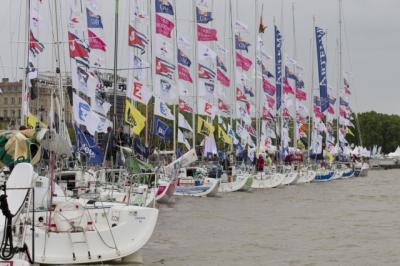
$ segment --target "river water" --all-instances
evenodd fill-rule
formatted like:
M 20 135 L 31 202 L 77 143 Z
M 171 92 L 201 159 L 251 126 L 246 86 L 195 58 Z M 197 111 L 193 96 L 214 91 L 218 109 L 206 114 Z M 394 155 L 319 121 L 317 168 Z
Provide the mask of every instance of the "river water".
M 226 193 L 216 198 L 199 198 L 179 197 L 172 206 L 161 206 L 157 227 L 150 241 L 141 252 L 146 265 L 172 265 L 177 266 L 214 265 L 366 265 L 400 265 L 400 171 L 370 171 L 368 177 L 334 181 L 326 183 L 315 183 L 249 192 Z

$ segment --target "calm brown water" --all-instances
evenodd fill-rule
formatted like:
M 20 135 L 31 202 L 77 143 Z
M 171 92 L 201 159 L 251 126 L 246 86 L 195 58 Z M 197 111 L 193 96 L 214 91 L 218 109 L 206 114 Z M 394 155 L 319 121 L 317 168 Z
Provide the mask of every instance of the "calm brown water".
M 334 181 L 327 183 L 316 183 L 243 193 L 228 193 L 216 198 L 194 198 L 184 197 L 178 198 L 172 207 L 161 207 L 158 224 L 152 238 L 142 251 L 146 265 L 268 265 L 400 265 L 400 171 L 369 171 L 369 177 Z

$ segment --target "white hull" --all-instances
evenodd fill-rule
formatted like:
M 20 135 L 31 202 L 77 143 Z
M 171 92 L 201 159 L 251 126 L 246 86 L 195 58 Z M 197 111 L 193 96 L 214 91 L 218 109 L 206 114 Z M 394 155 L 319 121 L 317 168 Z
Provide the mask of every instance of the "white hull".
M 269 174 L 261 173 L 257 173 L 253 180 L 252 188 L 271 188 L 278 187 L 282 182 L 285 177 L 283 174 L 277 173 Z
M 35 226 L 35 259 L 36 263 L 45 264 L 69 264 L 96 263 L 120 259 L 130 256 L 140 250 L 147 242 L 150 238 L 154 230 L 158 216 L 158 209 L 130 206 L 114 206 L 110 208 L 104 208 L 85 210 L 86 217 L 93 222 L 92 229 L 81 232 L 48 232 L 48 226 Z M 41 216 L 46 218 L 47 212 L 38 212 L 34 214 L 36 219 Z M 28 228 L 27 233 L 27 239 L 31 239 L 31 232 Z M 28 248 L 32 251 L 31 241 L 27 241 Z
M 211 197 L 215 196 L 218 192 L 219 187 L 220 183 L 219 180 L 218 180 L 211 178 L 206 178 L 205 177 L 204 182 L 205 183 L 200 186 L 177 186 L 174 195 L 179 196 L 186 196 L 203 197 L 208 196 L 206 197 Z
M 232 182 L 222 182 L 220 183 L 218 191 L 224 193 L 228 192 L 243 191 L 248 191 L 251 189 L 252 177 L 248 175 L 238 175 L 237 178 L 237 180 Z
M 309 171 L 301 171 L 297 180 L 296 179 L 296 184 L 300 184 L 309 183 L 313 180 L 314 180 L 315 176 L 316 176 L 316 172 L 311 170 L 307 170 Z
M 297 180 L 298 176 L 298 172 L 289 172 L 284 174 L 285 177 L 282 182 L 281 185 L 289 185 L 293 183 Z

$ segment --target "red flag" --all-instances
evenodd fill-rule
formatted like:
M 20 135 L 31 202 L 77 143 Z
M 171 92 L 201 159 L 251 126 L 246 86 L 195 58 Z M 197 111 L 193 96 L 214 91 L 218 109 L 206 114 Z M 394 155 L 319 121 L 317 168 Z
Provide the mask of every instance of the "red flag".
M 305 101 L 307 97 L 306 92 L 304 90 L 297 88 L 296 91 L 296 97 L 298 100 L 302 100 Z
M 215 77 L 215 72 L 211 69 L 203 65 L 199 64 L 198 67 L 198 77 L 202 79 L 204 79 L 213 80 Z
M 179 111 L 192 112 L 193 110 L 183 99 L 179 99 L 179 108 L 178 106 Z
M 89 43 L 89 47 L 95 49 L 101 50 L 105 52 L 107 49 L 106 43 L 103 40 L 90 30 L 88 30 Z
M 178 71 L 179 79 L 184 80 L 188 82 L 193 83 L 193 82 L 192 78 L 188 69 L 183 66 L 179 64 L 178 65 Z
M 79 57 L 84 58 L 89 58 L 89 51 L 78 37 L 70 32 L 68 32 L 69 47 L 70 53 L 70 57 L 73 58 Z
M 223 86 L 228 87 L 230 86 L 230 80 L 223 72 L 218 69 L 217 72 L 217 78 L 218 80 Z
M 217 30 L 200 26 L 199 24 L 197 27 L 198 39 L 198 41 L 218 41 L 217 34 Z
M 247 99 L 243 92 L 238 88 L 236 90 L 236 99 L 239 101 L 246 101 Z
M 227 113 L 229 113 L 229 109 L 230 109 L 229 107 L 223 100 L 219 99 L 218 100 L 218 107 L 220 111 Z
M 173 64 L 171 64 L 164 60 L 157 57 L 156 58 L 156 74 L 166 77 L 172 80 L 173 78 L 173 74 L 175 67 Z
M 252 61 L 249 59 L 241 55 L 240 53 L 236 52 L 236 66 L 241 68 L 245 71 L 247 71 L 251 68 L 252 64 Z
M 341 107 L 339 109 L 340 116 L 345 117 L 347 117 L 347 111 Z
M 166 37 L 171 38 L 171 33 L 175 26 L 173 22 L 157 14 L 156 17 L 156 33 L 160 34 Z
M 267 96 L 267 100 L 266 101 L 268 105 L 269 108 L 273 108 L 275 105 L 275 99 L 273 97 Z
M 283 92 L 285 94 L 294 94 L 294 90 L 293 89 L 289 84 L 287 80 L 284 81 Z
M 327 112 L 331 114 L 332 114 L 336 113 L 334 111 L 334 109 L 330 104 L 327 109 Z
M 264 92 L 265 92 L 272 96 L 275 95 L 276 89 L 267 79 L 263 79 L 263 86 Z
M 320 107 L 316 106 L 314 106 L 314 113 L 317 118 L 323 119 L 324 116 L 322 112 L 321 111 Z

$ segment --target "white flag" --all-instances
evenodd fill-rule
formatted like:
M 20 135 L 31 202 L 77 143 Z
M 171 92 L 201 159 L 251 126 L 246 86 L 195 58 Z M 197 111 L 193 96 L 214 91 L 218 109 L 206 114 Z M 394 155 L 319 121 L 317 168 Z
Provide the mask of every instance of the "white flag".
M 90 113 L 92 112 L 91 107 L 88 103 L 76 94 L 73 94 L 73 112 L 75 120 L 78 124 L 88 125 L 90 118 Z
M 226 55 L 228 51 L 226 48 L 218 43 L 216 45 L 216 49 L 217 53 L 218 53 L 222 55 Z
M 178 127 L 185 129 L 189 131 L 193 132 L 193 130 L 189 123 L 188 122 L 183 115 L 184 114 L 179 113 L 178 116 Z
M 132 81 L 128 83 L 133 85 L 129 85 L 127 89 L 127 97 L 129 98 L 147 105 L 152 96 L 152 93 L 149 88 L 142 83 L 134 79 L 132 79 Z
M 215 51 L 214 51 L 209 47 L 203 44 L 199 43 L 198 46 L 198 57 L 199 61 L 204 61 L 208 59 L 212 60 L 213 62 L 216 61 L 216 57 L 217 55 Z
M 191 44 L 184 36 L 180 35 L 179 34 L 177 42 L 178 46 L 179 49 L 186 50 L 190 50 L 191 48 Z
M 247 33 L 249 32 L 248 27 L 247 25 L 238 20 L 235 23 L 235 28 L 236 32 L 242 32 Z
M 95 132 L 103 133 L 107 133 L 107 129 L 108 127 L 112 127 L 112 122 L 106 118 L 94 112 L 92 112 L 88 114 L 89 120 L 87 124 L 85 125 L 88 131 L 92 136 L 93 134 L 94 136 Z
M 156 39 L 156 55 L 161 58 L 169 62 L 173 62 L 174 51 L 173 48 L 172 42 L 168 39 L 164 37 L 160 36 L 157 36 Z
M 188 150 L 190 150 L 191 147 L 188 141 L 184 136 L 184 135 L 180 129 L 178 129 L 178 143 L 181 143 L 185 145 Z
M 156 115 L 164 118 L 170 120 L 174 120 L 175 118 L 171 111 L 167 105 L 167 104 L 157 97 L 155 98 L 154 109 L 154 115 Z
M 202 99 L 204 98 L 199 98 L 198 101 L 198 114 L 203 115 L 205 115 L 211 117 L 212 119 L 214 118 L 216 114 L 216 110 L 214 106 L 207 100 Z

